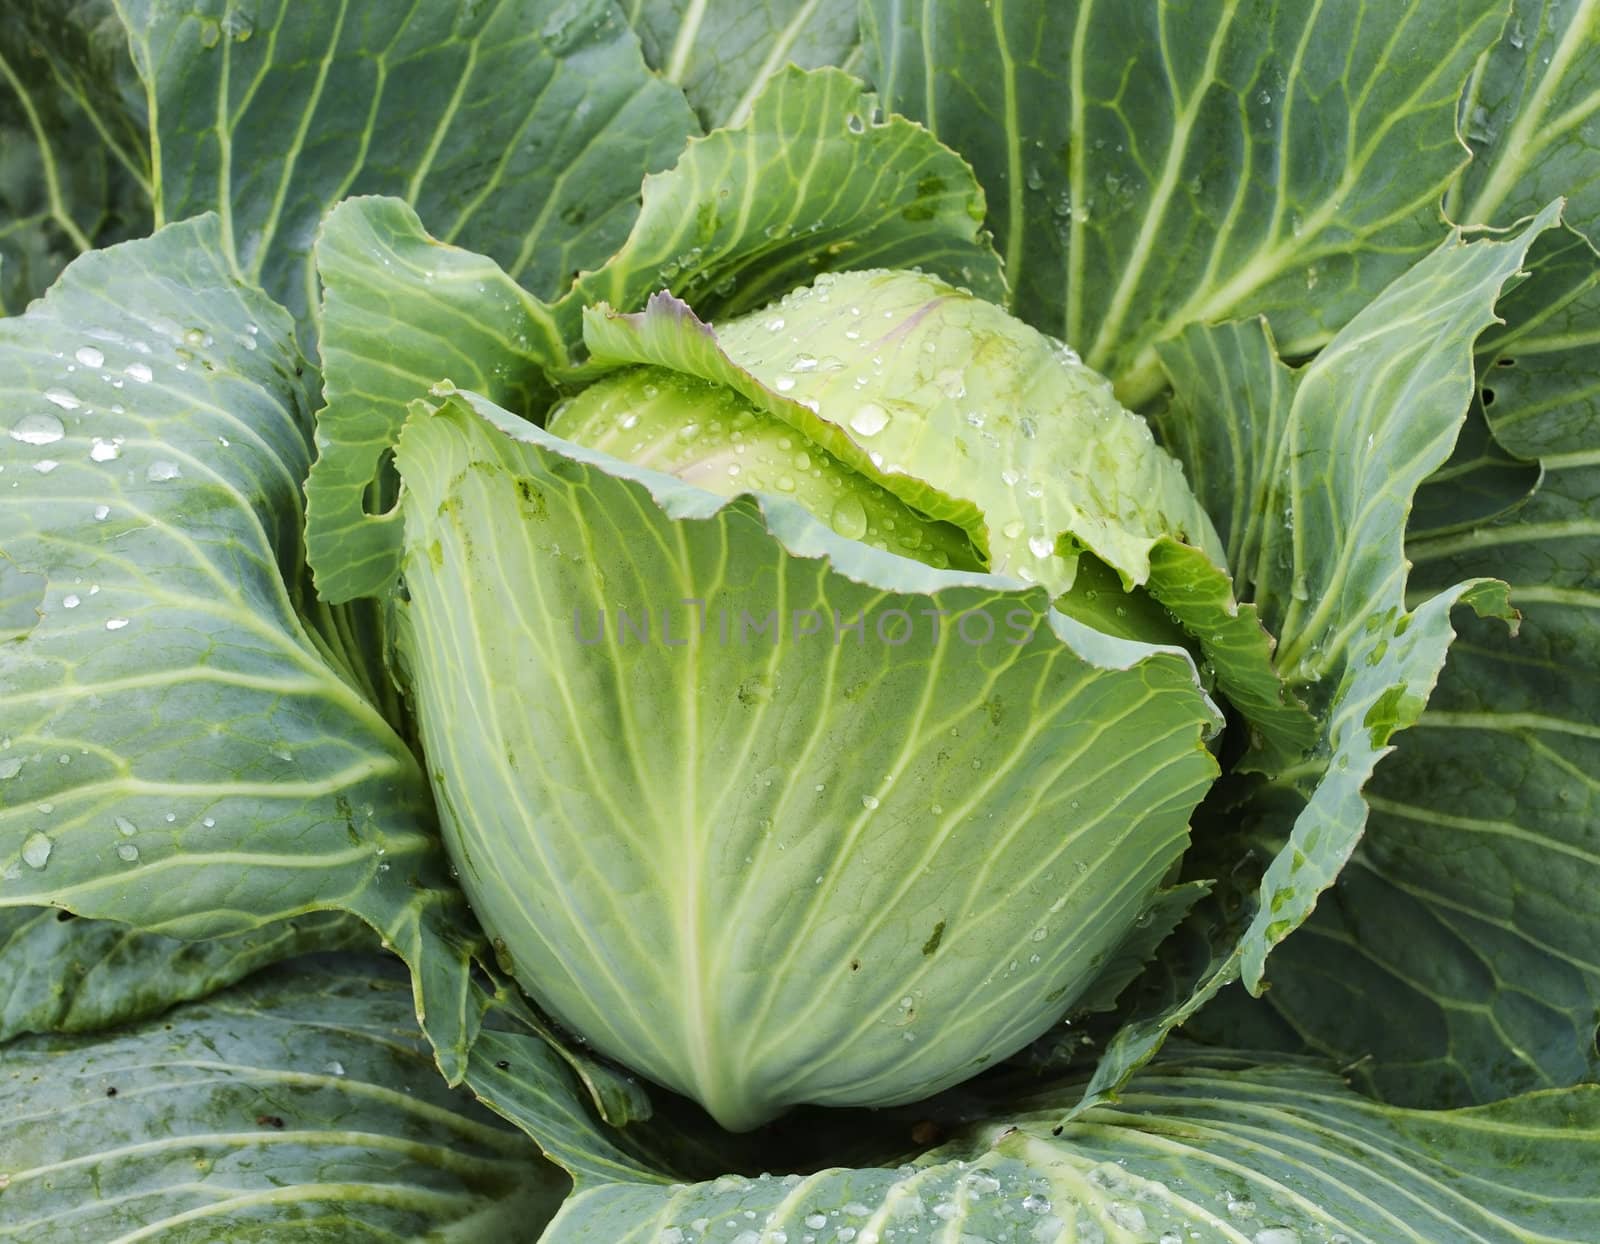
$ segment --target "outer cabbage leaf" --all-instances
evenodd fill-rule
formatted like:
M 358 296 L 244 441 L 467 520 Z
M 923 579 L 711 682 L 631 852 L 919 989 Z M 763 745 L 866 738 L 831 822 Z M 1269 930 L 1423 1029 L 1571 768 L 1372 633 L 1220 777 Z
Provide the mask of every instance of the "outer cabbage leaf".
M 609 0 L 505 0 L 476 4 L 366 5 L 217 0 L 175 6 L 155 0 L 127 0 L 120 6 L 155 127 L 157 222 L 215 209 L 222 217 L 224 248 L 236 270 L 286 304 L 307 333 L 319 307 L 311 258 L 318 221 L 330 205 L 351 194 L 396 194 L 415 206 L 443 240 L 485 251 L 535 294 L 554 298 L 579 269 L 598 262 L 617 248 L 634 219 L 639 175 L 668 165 L 696 126 L 681 95 L 646 69 L 635 37 Z
M 1218 523 L 1238 583 L 1281 637 L 1280 660 L 1292 685 L 1303 690 L 1318 713 L 1321 740 L 1307 760 L 1226 796 L 1206 813 L 1200 840 L 1232 843 L 1234 871 L 1245 848 L 1255 847 L 1265 866 L 1259 884 L 1246 880 L 1252 910 L 1242 933 L 1228 914 L 1212 914 L 1212 951 L 1191 957 L 1175 982 L 1112 1039 L 1090 1088 L 1089 1103 L 1109 1093 L 1156 1050 L 1164 1037 L 1239 976 L 1257 992 L 1268 955 L 1304 921 L 1360 842 L 1369 812 L 1363 790 L 1396 734 L 1415 723 L 1434 687 L 1453 637 L 1451 610 L 1460 604 L 1508 618 L 1503 587 L 1482 579 L 1447 581 L 1425 598 L 1407 601 L 1403 530 L 1413 491 L 1447 458 L 1474 389 L 1473 346 L 1533 244 L 1556 221 L 1555 205 L 1507 242 L 1448 242 L 1394 284 L 1297 375 L 1278 361 L 1269 332 L 1260 321 L 1187 331 L 1162 351 L 1179 395 L 1164 427 Z
M 418 762 L 302 620 L 300 487 L 311 453 L 291 323 L 283 310 L 233 276 L 216 218 L 202 218 L 78 260 L 26 315 L 0 321 L 0 404 L 5 408 L 0 567 L 25 592 L 20 633 L 0 649 L 0 906 L 53 906 L 180 938 L 235 935 L 319 909 L 354 911 L 417 969 L 417 998 L 447 1074 L 458 1080 L 477 1017 L 468 988 L 468 963 L 477 949 L 462 898 L 449 879 Z
M 1289 355 L 1308 355 L 1439 239 L 1439 198 L 1467 157 L 1454 125 L 1460 88 L 1505 21 L 1504 0 L 1387 0 L 1383 3 L 1170 3 L 1165 0 L 1060 0 L 1052 3 L 922 4 L 873 0 L 862 8 L 870 72 L 889 107 L 920 120 L 972 162 L 988 195 L 989 219 L 1014 284 L 1013 305 L 1020 315 L 1075 347 L 1135 406 L 1154 396 L 1165 382 L 1154 348 L 1189 325 L 1264 313 Z
M 1435 1113 L 1398 1110 L 1361 1098 L 1320 1065 L 1305 1061 L 1190 1051 L 1183 1060 L 1151 1069 L 1132 1081 L 1116 1108 L 1100 1107 L 1061 1127 L 1056 1120 L 1078 1089 L 1057 1087 L 1019 1100 L 980 1123 L 963 1125 L 952 1141 L 900 1164 L 750 1179 L 735 1176 L 670 1188 L 623 1182 L 578 1186 L 545 1236 L 545 1244 L 572 1244 L 601 1239 L 622 1244 L 656 1244 L 664 1240 L 733 1244 L 744 1239 L 891 1241 L 1103 1241 L 1109 1244 L 1292 1244 L 1314 1240 L 1353 1244 L 1422 1244 L 1464 1239 L 1490 1244 L 1587 1244 L 1600 1204 L 1590 1176 L 1600 1148 L 1600 1090 L 1591 1087 L 1532 1095 L 1473 1110 Z
M 413 693 L 452 856 L 479 917 L 530 993 L 603 1051 L 701 1101 L 726 1127 L 749 1128 L 797 1101 L 887 1103 L 914 1099 L 966 1076 L 1049 1025 L 1117 947 L 1187 844 L 1187 815 L 1216 772 L 1200 738 L 1213 721 L 1186 653 L 1106 637 L 1044 609 L 1044 594 L 1003 579 L 932 569 L 841 538 L 798 506 L 773 498 L 725 499 L 557 439 L 473 397 L 416 410 L 398 447 L 407 528 L 400 661 Z
M 77 919 L 61 909 L 0 908 L 0 995 L 5 1001 L 0 1016 L 0 1041 L 27 1032 L 84 1032 L 113 1027 L 163 1011 L 175 1003 L 206 996 L 266 966 L 313 951 L 375 948 L 376 939 L 366 924 L 341 912 L 321 912 L 233 936 L 188 942 L 139 931 L 112 921 Z
M 550 1218 L 568 1183 L 524 1138 L 438 1079 L 427 1042 L 416 1028 L 404 972 L 392 959 L 296 960 L 202 1003 L 189 1003 L 163 1019 L 94 1038 L 28 1037 L 0 1047 L 0 1097 L 7 1124 L 0 1131 L 0 1188 L 5 1208 L 0 1236 L 37 1244 L 75 1244 L 86 1239 L 271 1240 L 292 1236 L 342 1241 L 447 1238 L 489 1242 L 526 1240 Z
M 1272 988 L 1253 1007 L 1236 998 L 1203 1017 L 1203 1036 L 1305 1044 L 1350 1064 L 1364 1087 L 1388 1099 L 1420 1105 L 1466 1104 L 1595 1078 L 1600 991 L 1599 863 L 1593 851 L 1598 685 L 1593 657 L 1600 639 L 1594 576 L 1600 485 L 1593 360 L 1600 333 L 1600 263 L 1583 239 L 1553 230 L 1535 247 L 1530 278 L 1500 301 L 1506 325 L 1488 330 L 1480 344 L 1495 436 L 1543 472 L 1538 489 L 1524 505 L 1462 528 L 1407 533 L 1414 594 L 1475 573 L 1505 578 L 1522 621 L 1517 635 L 1470 622 L 1455 645 L 1429 708 L 1375 775 L 1369 798 L 1374 813 L 1366 836 L 1336 886 L 1301 933 L 1276 952 L 1267 972 Z
M 443 244 L 426 233 L 412 208 L 395 198 L 348 199 L 327 215 L 317 244 L 316 261 L 324 292 L 322 351 L 325 405 L 317 414 L 317 457 L 306 484 L 307 554 L 320 598 L 335 603 L 384 592 L 396 575 L 401 518 L 395 504 L 398 483 L 387 460 L 411 401 L 445 378 L 518 409 L 537 409 L 549 396 L 545 373 L 566 361 L 566 351 L 550 313 L 490 258 Z
M 119 78 L 133 77 L 125 46 L 93 34 L 97 4 L 82 5 L 67 14 L 37 0 L 19 0 L 0 14 L 0 265 L 0 314 L 17 314 L 46 288 L 75 255 L 146 230 L 149 218 L 147 159 L 138 135 L 112 136 L 101 117 L 107 94 L 114 96 Z
M 623 10 L 639 35 L 647 60 L 663 77 L 681 87 L 707 128 L 739 124 L 748 116 L 765 85 L 789 63 L 809 68 L 838 64 L 854 72 L 861 55 L 857 24 L 858 0 L 623 0 Z
M 1476 157 L 1462 173 L 1446 202 L 1447 212 L 1461 224 L 1507 225 L 1535 212 L 1554 196 L 1568 197 L 1570 223 L 1593 243 L 1600 243 L 1600 159 L 1596 158 L 1596 127 L 1600 120 L 1600 64 L 1593 52 L 1600 40 L 1600 9 L 1586 0 L 1512 0 L 1510 20 L 1501 38 L 1472 77 L 1461 107 L 1464 133 Z

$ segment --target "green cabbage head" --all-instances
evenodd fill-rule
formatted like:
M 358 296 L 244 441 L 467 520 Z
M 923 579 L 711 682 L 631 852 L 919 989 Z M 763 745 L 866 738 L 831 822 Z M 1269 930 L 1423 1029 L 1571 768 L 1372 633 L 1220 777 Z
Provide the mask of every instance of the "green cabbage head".
M 976 297 L 915 272 L 862 272 L 825 277 L 760 313 L 711 328 L 666 294 L 638 314 L 585 313 L 586 365 L 544 429 L 459 393 L 412 415 L 397 450 L 405 528 L 401 657 L 414 697 L 449 846 L 469 897 L 507 967 L 538 1002 L 602 1052 L 703 1104 L 725 1128 L 751 1129 L 795 1104 L 888 1105 L 921 1098 L 1006 1056 L 1127 978 L 1153 921 L 1168 924 L 1194 889 L 1170 890 L 1193 808 L 1217 772 L 1206 745 L 1218 718 L 1205 689 L 1220 672 L 1194 622 L 1198 585 L 1219 574 L 1216 536 L 1174 462 L 1071 351 Z

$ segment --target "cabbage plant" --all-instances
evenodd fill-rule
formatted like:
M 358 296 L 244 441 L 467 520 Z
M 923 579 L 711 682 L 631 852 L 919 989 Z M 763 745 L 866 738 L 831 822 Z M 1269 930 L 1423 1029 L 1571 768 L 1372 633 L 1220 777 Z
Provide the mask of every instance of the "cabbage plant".
M 0 13 L 0 843 L 0 1237 L 34 1241 L 331 1238 L 754 1244 L 1593 1241 L 1600 1216 L 1595 472 L 1597 7 L 1532 0 L 1367 4 L 926 0 L 501 0 L 495 3 L 98 0 Z

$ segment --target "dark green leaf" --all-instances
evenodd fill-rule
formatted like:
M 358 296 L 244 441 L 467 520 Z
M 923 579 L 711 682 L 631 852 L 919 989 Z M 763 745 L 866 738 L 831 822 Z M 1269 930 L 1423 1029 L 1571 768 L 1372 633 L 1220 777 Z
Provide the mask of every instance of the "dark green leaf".
M 869 65 L 887 106 L 922 121 L 972 162 L 988 195 L 989 220 L 1004 256 L 1018 314 L 1072 344 L 1133 405 L 1151 398 L 1165 382 L 1153 348 L 1192 324 L 1265 313 L 1286 353 L 1301 356 L 1322 345 L 1384 286 L 1440 239 L 1439 197 L 1467 156 L 1453 125 L 1461 85 L 1504 21 L 1504 0 L 1395 0 L 1382 4 L 1286 0 L 1276 4 L 1085 0 L 943 4 L 872 0 L 863 7 Z
M 707 128 L 743 123 L 766 83 L 789 63 L 812 69 L 835 64 L 854 70 L 860 58 L 856 0 L 623 0 L 624 11 L 640 37 L 648 61 L 665 79 L 681 87 Z
M 318 223 L 329 206 L 350 194 L 392 194 L 414 205 L 440 238 L 489 253 L 516 279 L 542 297 L 559 295 L 577 270 L 597 264 L 617 247 L 635 218 L 640 173 L 669 164 L 695 126 L 682 95 L 647 72 L 634 36 L 610 0 L 494 0 L 488 3 L 408 5 L 209 0 L 184 5 L 128 0 L 123 7 L 158 138 L 157 215 L 165 222 L 210 209 L 221 212 L 224 250 L 237 273 L 260 283 L 301 321 L 315 317 L 318 303 L 311 253 Z
M 539 1158 L 532 1145 L 437 1076 L 428 1043 L 417 1029 L 404 971 L 392 959 L 349 958 L 297 961 L 258 975 L 248 984 L 107 1037 L 23 1037 L 0 1049 L 0 1237 L 37 1244 L 144 1238 L 189 1242 L 301 1239 L 334 1242 L 451 1239 L 475 1243 L 526 1241 L 546 1222 L 566 1191 L 567 1178 Z
M 26 1032 L 88 1032 L 157 1014 L 178 1002 L 203 997 L 268 965 L 312 951 L 370 947 L 376 944 L 371 929 L 343 913 L 321 912 L 229 937 L 188 942 L 142 932 L 116 922 L 84 919 L 56 909 L 0 908 L 0 1041 Z
M 1182 1244 L 1438 1244 L 1444 1240 L 1497 1244 L 1589 1244 L 1600 1203 L 1591 1173 L 1600 1157 L 1600 1088 L 1526 1096 L 1476 1110 L 1436 1114 L 1395 1109 L 1364 1100 L 1316 1063 L 1191 1051 L 1186 1059 L 1148 1070 L 1128 1085 L 1116 1105 L 1099 1107 L 1062 1126 L 1061 1111 L 1082 1089 L 1058 1088 L 1016 1102 L 939 1147 L 902 1164 L 748 1179 L 736 1176 L 671 1188 L 626 1181 L 581 1189 L 563 1206 L 544 1244 L 732 1243 L 785 1237 L 792 1241 L 1093 1241 Z

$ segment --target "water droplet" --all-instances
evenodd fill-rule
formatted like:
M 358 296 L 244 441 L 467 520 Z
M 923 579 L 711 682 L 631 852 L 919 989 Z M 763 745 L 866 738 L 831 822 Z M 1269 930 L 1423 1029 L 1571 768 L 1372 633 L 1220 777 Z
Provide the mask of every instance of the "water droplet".
M 1113 1201 L 1110 1207 L 1111 1216 L 1119 1226 L 1134 1232 L 1143 1232 L 1148 1228 L 1144 1213 L 1136 1206 L 1122 1202 Z
M 1021 479 L 1020 473 L 1013 469 L 1007 469 L 1002 472 L 1001 476 L 1002 482 L 1008 486 L 1015 486 Z
M 26 838 L 21 849 L 21 857 L 24 863 L 35 869 L 43 869 L 47 864 L 53 845 L 48 837 L 41 832 L 35 831 Z
M 804 1219 L 805 1226 L 812 1230 L 820 1230 L 826 1227 L 828 1220 L 823 1214 L 817 1213 L 812 1213 Z
M 774 381 L 774 388 L 780 392 L 787 392 L 792 390 L 795 386 L 796 381 L 792 375 L 784 374 L 779 374 Z
M 838 534 L 848 539 L 859 540 L 866 534 L 868 524 L 865 509 L 860 499 L 854 496 L 846 496 L 839 499 L 833 508 L 830 519 L 831 525 Z
M 103 366 L 105 359 L 103 352 L 93 346 L 82 346 L 76 350 L 75 357 L 80 364 L 86 367 L 97 369 Z
M 125 618 L 111 618 L 106 621 L 105 625 L 105 629 L 113 631 L 125 628 L 129 623 L 129 619 Z
M 169 460 L 158 460 L 151 463 L 146 472 L 146 479 L 151 482 L 162 482 L 181 477 L 181 469 L 177 464 Z
M 793 358 L 788 369 L 793 372 L 806 372 L 814 370 L 817 366 L 817 359 L 813 355 L 802 353 Z
M 109 505 L 101 504 L 96 506 L 93 512 L 93 516 L 96 521 L 103 521 L 109 516 L 110 510 Z
M 862 796 L 861 801 L 863 807 L 868 810 L 874 810 L 878 808 L 880 803 L 879 799 L 875 796 L 869 794 Z
M 850 427 L 862 436 L 874 436 L 881 432 L 890 422 L 890 415 L 883 407 L 875 403 L 864 403 L 854 412 L 849 421 Z
M 121 452 L 120 442 L 122 438 L 103 439 L 99 437 L 94 437 L 89 456 L 93 461 L 102 462 L 114 460 L 120 456 Z
M 113 819 L 117 828 L 124 836 L 132 836 L 137 833 L 137 828 L 128 818 L 119 815 Z
M 21 770 L 24 761 L 14 757 L 0 760 L 0 780 L 7 780 L 15 777 Z
M 144 363 L 135 362 L 124 368 L 125 375 L 140 383 L 150 383 L 153 378 L 153 373 L 150 367 Z
M 1012 540 L 1019 539 L 1025 531 L 1025 525 L 1021 519 L 1013 519 L 1004 525 L 1002 533 L 1006 538 Z
M 131 842 L 119 844 L 115 852 L 122 861 L 131 863 L 137 861 L 139 857 L 139 848 Z
M 1044 560 L 1052 556 L 1054 552 L 1054 541 L 1046 535 L 1039 534 L 1030 537 L 1028 544 L 1030 552 L 1037 558 Z
M 786 474 L 778 477 L 776 481 L 776 487 L 783 492 L 790 492 L 794 491 L 796 485 L 792 476 Z
M 332 1060 L 325 1065 L 325 1070 L 329 1073 L 335 1076 L 342 1076 L 346 1075 L 346 1069 L 342 1062 L 336 1060 Z
M 63 389 L 57 388 L 52 388 L 45 391 L 43 395 L 48 401 L 65 410 L 74 410 L 80 407 L 81 403 L 77 397 Z
M 51 444 L 61 440 L 64 434 L 63 423 L 55 416 L 47 413 L 25 415 L 10 429 L 10 438 L 25 444 L 40 446 Z
M 50 459 L 42 459 L 33 464 L 33 469 L 40 474 L 48 474 L 57 468 L 60 464 L 58 460 Z

